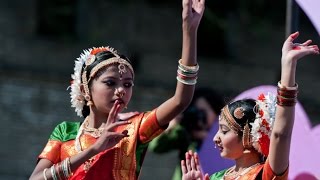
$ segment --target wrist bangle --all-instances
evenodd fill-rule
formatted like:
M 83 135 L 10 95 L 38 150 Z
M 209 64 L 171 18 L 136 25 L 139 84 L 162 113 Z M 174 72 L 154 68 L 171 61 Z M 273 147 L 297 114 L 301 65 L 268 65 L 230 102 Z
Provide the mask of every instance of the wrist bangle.
M 281 90 L 285 90 L 294 91 L 298 90 L 298 85 L 296 82 L 295 85 L 292 87 L 287 87 L 282 85 L 280 81 L 278 82 L 278 86 Z
M 182 59 L 180 59 L 179 62 L 179 68 L 182 68 L 180 69 L 186 72 L 193 73 L 194 73 L 198 72 L 199 68 L 199 65 L 197 64 L 193 66 L 188 66 L 181 63 Z
M 43 171 L 43 176 L 44 180 L 47 180 L 46 171 L 49 169 L 47 168 L 46 167 Z

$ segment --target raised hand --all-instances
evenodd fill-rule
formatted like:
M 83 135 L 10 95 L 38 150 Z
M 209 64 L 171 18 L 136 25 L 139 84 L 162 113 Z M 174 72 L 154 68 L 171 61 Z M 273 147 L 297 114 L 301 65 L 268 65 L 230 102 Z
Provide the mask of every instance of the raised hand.
M 205 8 L 205 0 L 183 0 L 182 3 L 183 8 L 182 17 L 184 24 L 185 25 L 189 28 L 197 28 L 203 15 Z
M 203 175 L 199 160 L 197 153 L 194 153 L 191 151 L 187 152 L 186 151 L 185 157 L 186 161 L 182 160 L 181 162 L 182 174 L 182 180 L 209 180 L 209 175 L 207 174 Z
M 282 51 L 281 68 L 281 84 L 285 86 L 294 86 L 296 82 L 295 79 L 295 74 L 297 62 L 298 59 L 300 59 L 305 56 L 311 54 L 319 54 L 319 49 L 317 45 L 309 45 L 313 42 L 310 40 L 308 40 L 301 44 L 299 43 L 294 43 L 293 41 L 299 36 L 299 32 L 294 32 L 296 33 L 291 34 L 284 43 L 283 46 Z
M 124 131 L 120 133 L 118 132 L 114 132 L 114 128 L 115 128 L 122 125 L 128 124 L 131 122 L 129 121 L 116 121 L 118 116 L 118 113 L 120 108 L 120 104 L 117 100 L 110 111 L 107 122 L 105 125 L 103 132 L 99 138 L 94 145 L 93 144 L 95 150 L 98 152 L 100 152 L 110 148 L 114 146 L 118 143 L 125 137 L 128 137 L 127 132 L 128 134 L 127 130 L 124 130 Z
M 310 40 L 308 40 L 301 44 L 299 43 L 293 43 L 294 40 L 299 36 L 299 32 L 294 32 L 296 33 L 291 34 L 284 43 L 283 45 L 282 52 L 282 63 L 284 63 L 288 61 L 295 61 L 307 55 L 312 54 L 319 54 L 319 49 L 317 45 L 309 45 L 313 42 Z

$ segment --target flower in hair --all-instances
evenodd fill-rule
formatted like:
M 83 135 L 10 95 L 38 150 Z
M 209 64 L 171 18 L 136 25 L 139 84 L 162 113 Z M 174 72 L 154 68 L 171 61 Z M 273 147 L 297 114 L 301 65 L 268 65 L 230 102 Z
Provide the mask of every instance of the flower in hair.
M 75 73 L 71 75 L 72 80 L 70 96 L 71 96 L 71 107 L 74 107 L 76 112 L 78 116 L 82 117 L 82 110 L 85 103 L 85 100 L 82 92 L 81 91 L 81 72 L 84 64 L 91 55 L 90 52 L 93 50 L 91 49 L 86 49 L 88 50 L 84 50 L 76 60 L 75 63 L 74 72 Z
M 70 103 L 71 101 L 71 107 L 74 107 L 76 112 L 78 116 L 83 117 L 82 113 L 83 107 L 85 104 L 85 100 L 84 95 L 81 91 L 81 73 L 84 66 L 85 65 L 87 66 L 94 62 L 96 54 L 103 51 L 109 51 L 113 53 L 117 53 L 113 48 L 109 47 L 102 47 L 94 48 L 96 47 L 88 49 L 87 49 L 83 51 L 80 55 L 75 61 L 74 72 L 75 73 L 71 75 L 72 80 L 71 81 L 71 87 L 70 85 L 71 90 L 70 94 L 71 98 Z
M 251 133 L 252 139 L 252 144 L 255 149 L 259 152 L 265 156 L 268 156 L 269 152 L 269 149 L 271 133 L 273 125 L 275 119 L 276 103 L 276 96 L 270 93 L 266 95 L 262 94 L 258 96 L 258 98 L 256 101 L 256 105 L 254 109 L 256 116 L 254 123 L 250 123 L 252 127 Z

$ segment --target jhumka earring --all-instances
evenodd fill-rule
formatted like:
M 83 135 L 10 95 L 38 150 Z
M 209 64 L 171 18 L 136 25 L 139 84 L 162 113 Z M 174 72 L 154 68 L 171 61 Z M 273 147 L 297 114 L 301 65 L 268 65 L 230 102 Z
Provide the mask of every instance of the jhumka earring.
M 243 133 L 243 137 L 242 142 L 243 140 L 243 145 L 245 149 L 243 153 L 248 154 L 246 153 L 251 153 L 250 149 L 252 148 L 252 144 L 251 140 L 250 129 L 248 123 L 248 121 L 244 127 Z
M 85 99 L 87 102 L 86 106 L 87 105 L 88 106 L 92 106 L 93 104 L 92 100 L 91 102 L 91 97 L 87 94 L 85 95 Z

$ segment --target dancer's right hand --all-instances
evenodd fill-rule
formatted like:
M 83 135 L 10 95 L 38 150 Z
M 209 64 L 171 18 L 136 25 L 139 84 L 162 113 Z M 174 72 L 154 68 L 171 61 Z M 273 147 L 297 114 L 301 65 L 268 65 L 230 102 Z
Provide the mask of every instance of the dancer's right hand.
M 102 135 L 101 135 L 93 146 L 93 147 L 97 154 L 98 153 L 105 150 L 110 148 L 114 146 L 121 141 L 124 137 L 128 137 L 128 131 L 126 130 L 120 133 L 121 132 L 115 132 L 114 129 L 119 126 L 131 123 L 130 121 L 117 121 L 117 119 L 120 107 L 120 103 L 117 101 L 116 101 L 111 109 L 108 117 L 107 122 L 105 125 Z

